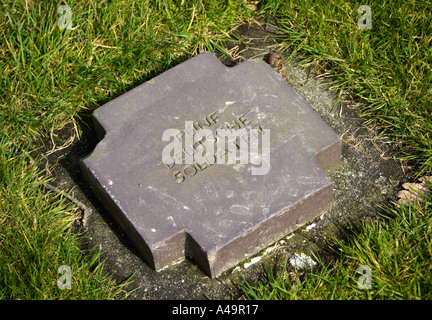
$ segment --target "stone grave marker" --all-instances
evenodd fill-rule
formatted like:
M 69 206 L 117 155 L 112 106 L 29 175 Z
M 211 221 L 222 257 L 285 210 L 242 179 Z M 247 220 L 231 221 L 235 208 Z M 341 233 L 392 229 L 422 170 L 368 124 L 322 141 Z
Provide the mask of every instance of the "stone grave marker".
M 150 265 L 157 270 L 186 257 L 192 257 L 210 277 L 214 278 L 317 216 L 330 205 L 333 199 L 333 187 L 325 171 L 334 167 L 341 161 L 341 145 L 339 137 L 265 61 L 248 60 L 234 67 L 225 67 L 212 53 L 204 52 L 163 73 L 100 107 L 94 113 L 95 125 L 100 141 L 93 152 L 81 162 L 84 175 L 108 210 L 116 219 Z

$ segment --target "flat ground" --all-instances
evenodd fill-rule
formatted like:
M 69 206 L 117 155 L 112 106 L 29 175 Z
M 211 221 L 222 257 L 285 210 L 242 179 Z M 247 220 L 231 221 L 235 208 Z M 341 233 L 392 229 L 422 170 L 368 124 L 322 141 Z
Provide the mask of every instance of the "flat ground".
M 370 29 L 361 29 L 359 5 L 346 1 L 305 0 L 301 2 L 281 0 L 211 2 L 201 1 L 68 1 L 68 9 L 55 2 L 4 1 L 0 5 L 0 92 L 0 299 L 238 299 L 430 299 L 432 295 L 432 195 L 416 194 L 418 199 L 407 206 L 393 204 L 406 181 L 417 182 L 419 177 L 432 175 L 432 97 L 431 4 L 427 1 L 383 1 L 371 4 L 372 24 Z M 271 53 L 280 52 L 283 60 L 274 68 L 342 138 L 342 164 L 329 174 L 334 184 L 335 198 L 333 206 L 314 221 L 273 244 L 266 250 L 212 280 L 207 277 L 193 261 L 186 260 L 156 273 L 146 264 L 82 178 L 78 164 L 98 143 L 92 123 L 92 112 L 100 106 L 194 55 L 207 50 L 213 51 L 223 63 L 231 67 L 249 58 L 268 60 Z M 366 290 L 358 285 L 358 266 L 369 266 L 372 286 Z M 71 266 L 71 290 L 58 287 L 61 265 Z M 310 270 L 301 268 L 293 257 L 306 255 L 316 263 Z M 84 208 L 93 212 L 84 218 Z
M 239 298 L 243 292 L 235 285 L 242 281 L 242 276 L 252 283 L 264 274 L 265 267 L 280 268 L 296 253 L 306 252 L 310 255 L 319 253 L 323 254 L 323 244 L 335 235 L 347 237 L 350 233 L 350 224 L 361 218 L 374 217 L 379 209 L 379 205 L 396 199 L 397 186 L 406 181 L 402 162 L 394 160 L 395 151 L 389 143 L 381 141 L 372 128 L 364 127 L 349 104 L 338 101 L 326 83 L 318 80 L 313 74 L 308 76 L 309 69 L 297 67 L 295 61 L 284 59 L 276 68 L 287 81 L 342 138 L 343 144 L 343 157 L 341 165 L 330 173 L 335 189 L 335 201 L 332 208 L 311 224 L 306 225 L 296 232 L 287 236 L 271 246 L 264 252 L 244 262 L 216 279 L 209 279 L 193 261 L 186 260 L 159 272 L 155 272 L 142 260 L 134 247 L 103 206 L 95 197 L 85 181 L 78 166 L 78 161 L 92 151 L 97 141 L 91 122 L 87 122 L 88 128 L 83 134 L 80 141 L 49 156 L 48 161 L 51 172 L 55 178 L 54 183 L 63 190 L 74 190 L 74 196 L 91 208 L 93 213 L 86 222 L 85 228 L 86 244 L 89 249 L 97 245 L 102 250 L 107 272 L 114 273 L 118 281 L 124 281 L 133 274 L 135 280 L 127 289 L 136 289 L 129 298 L 144 299 L 224 299 Z M 255 22 L 238 27 L 234 33 L 246 44 L 238 46 L 235 60 L 221 58 L 227 66 L 231 66 L 251 58 L 268 59 L 269 55 L 277 49 L 277 43 L 272 37 L 275 29 L 269 24 Z M 74 127 L 62 129 L 62 133 L 65 137 L 74 135 Z

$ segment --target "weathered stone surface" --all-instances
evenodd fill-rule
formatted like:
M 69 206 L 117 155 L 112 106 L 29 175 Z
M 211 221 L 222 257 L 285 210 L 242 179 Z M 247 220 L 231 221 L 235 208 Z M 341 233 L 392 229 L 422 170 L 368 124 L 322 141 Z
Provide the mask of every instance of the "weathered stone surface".
M 263 62 L 246 61 L 232 68 L 225 67 L 210 53 L 202 53 L 128 92 L 97 109 L 94 114 L 96 126 L 101 140 L 91 155 L 81 161 L 84 175 L 107 208 L 111 212 L 151 266 L 159 269 L 187 256 L 192 257 L 210 276 L 214 277 L 314 218 L 332 202 L 332 183 L 323 171 L 337 165 L 340 160 L 341 149 L 339 137 L 269 65 Z M 252 170 L 261 166 L 253 164 L 206 164 L 202 165 L 181 163 L 169 168 L 162 161 L 162 151 L 171 142 L 162 140 L 163 133 L 170 128 L 184 130 L 186 121 L 198 122 L 202 127 L 214 131 L 220 127 L 269 129 L 260 138 L 270 135 L 270 165 L 267 174 L 253 175 Z

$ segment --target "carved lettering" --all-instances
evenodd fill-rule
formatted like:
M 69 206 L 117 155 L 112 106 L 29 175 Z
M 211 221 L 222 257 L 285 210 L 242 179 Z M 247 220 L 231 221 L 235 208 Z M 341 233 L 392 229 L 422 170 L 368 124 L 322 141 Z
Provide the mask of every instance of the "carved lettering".
M 252 164 L 258 164 L 258 136 L 264 134 L 264 130 L 259 126 L 254 129 L 250 128 L 251 121 L 246 118 L 243 114 L 235 118 L 230 122 L 225 122 L 220 126 L 215 129 L 215 134 L 209 128 L 217 123 L 219 119 L 217 112 L 213 112 L 201 121 L 185 121 L 185 128 L 182 130 L 170 129 L 163 133 L 163 141 L 170 141 L 171 135 L 174 139 L 164 148 L 162 163 L 171 171 L 177 183 L 185 181 L 186 177 L 191 177 L 215 164 L 236 164 L 240 159 L 240 164 L 247 164 L 250 159 Z M 185 163 L 182 168 L 177 165 Z

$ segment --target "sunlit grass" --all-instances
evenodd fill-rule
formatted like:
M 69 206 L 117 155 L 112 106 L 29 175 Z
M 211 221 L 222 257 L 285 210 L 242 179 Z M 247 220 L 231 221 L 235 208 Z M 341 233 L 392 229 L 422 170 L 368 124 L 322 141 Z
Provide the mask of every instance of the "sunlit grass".
M 333 88 L 350 97 L 368 125 L 373 124 L 380 129 L 380 134 L 387 136 L 388 142 L 394 142 L 402 154 L 401 158 L 413 161 L 417 166 L 416 176 L 431 174 L 432 170 L 432 68 L 432 54 L 431 45 L 432 26 L 431 3 L 427 1 L 381 1 L 349 2 L 344 0 L 332 1 L 269 1 L 261 1 L 261 11 L 275 17 L 281 34 L 277 37 L 282 41 L 282 51 L 288 50 L 292 56 L 300 58 L 303 66 L 310 66 L 321 76 L 332 80 Z M 318 266 L 309 271 L 296 270 L 288 266 L 280 273 L 267 272 L 267 281 L 257 285 L 244 283 L 245 295 L 251 299 L 431 299 L 432 295 L 432 218 L 431 195 L 424 200 L 408 206 L 386 208 L 387 218 L 360 223 L 356 233 L 345 243 L 335 238 L 328 246 L 338 248 L 334 261 L 324 263 L 317 256 Z M 370 5 L 372 15 L 372 29 L 359 29 L 357 24 L 360 14 L 356 11 L 362 5 Z M 371 270 L 372 289 L 359 289 L 358 281 L 362 275 L 356 272 L 360 266 L 368 266 Z
M 39 162 L 38 149 L 41 138 L 61 145 L 65 142 L 56 137 L 56 132 L 70 122 L 80 135 L 84 117 L 91 117 L 92 111 L 107 101 L 202 51 L 218 48 L 223 52 L 222 40 L 229 40 L 228 31 L 250 16 L 242 1 L 193 1 L 145 0 L 89 1 L 75 0 L 64 2 L 54 1 L 0 0 L 0 145 L 0 299 L 111 299 L 124 297 L 124 286 L 116 286 L 111 276 L 104 274 L 99 251 L 85 254 L 79 249 L 80 235 L 71 233 L 71 223 L 80 212 L 65 199 L 43 187 L 47 174 L 35 171 Z M 72 288 L 60 290 L 56 284 L 60 276 L 57 272 L 61 265 L 70 265 L 72 273 Z M 65 13 L 58 14 L 59 6 L 67 4 L 71 11 L 71 30 L 58 23 Z
M 334 238 L 333 242 L 337 247 L 336 258 L 330 263 L 321 261 L 319 257 L 315 257 L 318 263 L 310 270 L 298 270 L 288 265 L 280 272 L 276 274 L 269 269 L 267 273 L 267 280 L 257 285 L 253 285 L 245 282 L 242 287 L 248 299 L 343 299 L 421 299 L 428 300 L 432 298 L 432 228 L 432 197 L 430 196 L 424 200 L 411 206 L 403 206 L 399 208 L 388 208 L 388 215 L 384 219 L 360 223 L 355 234 L 345 242 Z M 360 285 L 365 278 L 366 272 L 361 272 L 360 266 L 366 266 L 370 268 L 370 289 Z

